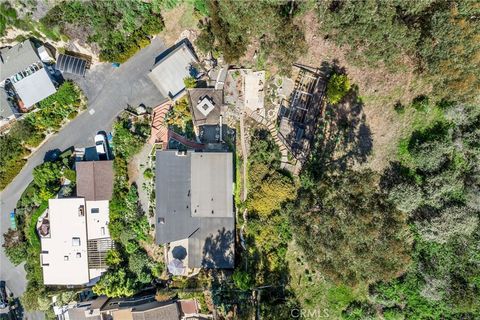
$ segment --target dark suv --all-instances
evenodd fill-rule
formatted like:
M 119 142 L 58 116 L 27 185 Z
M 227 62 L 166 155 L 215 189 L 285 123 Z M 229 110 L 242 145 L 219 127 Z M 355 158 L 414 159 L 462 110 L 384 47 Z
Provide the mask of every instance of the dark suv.
M 8 307 L 8 297 L 6 292 L 5 281 L 0 281 L 0 309 L 4 309 L 4 308 Z

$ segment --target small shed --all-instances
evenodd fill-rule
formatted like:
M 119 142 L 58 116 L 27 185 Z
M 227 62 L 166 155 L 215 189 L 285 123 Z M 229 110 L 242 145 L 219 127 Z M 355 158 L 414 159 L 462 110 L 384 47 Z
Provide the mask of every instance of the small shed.
M 59 54 L 56 65 L 57 69 L 64 73 L 68 73 L 81 76 L 84 76 L 88 64 L 87 60 L 75 56 L 63 54 Z

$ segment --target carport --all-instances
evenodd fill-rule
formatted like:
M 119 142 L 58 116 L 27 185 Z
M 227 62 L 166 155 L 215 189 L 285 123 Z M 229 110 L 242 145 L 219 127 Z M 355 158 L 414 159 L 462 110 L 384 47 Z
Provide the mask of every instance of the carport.
M 81 76 L 84 76 L 87 66 L 87 61 L 84 59 L 77 57 L 69 55 L 63 54 L 59 54 L 56 65 L 57 69 L 61 71 L 63 73 L 68 73 Z

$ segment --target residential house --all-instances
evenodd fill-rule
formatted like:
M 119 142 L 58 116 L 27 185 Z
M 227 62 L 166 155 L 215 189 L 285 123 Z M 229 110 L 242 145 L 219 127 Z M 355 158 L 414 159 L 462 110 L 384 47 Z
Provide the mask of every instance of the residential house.
M 148 75 L 149 77 L 164 97 L 174 100 L 180 97 L 185 91 L 184 79 L 191 76 L 196 77 L 198 71 L 195 66 L 198 64 L 198 60 L 193 51 L 190 47 L 188 41 L 185 39 L 165 51 L 158 56 L 155 64 Z
M 181 275 L 186 275 L 190 269 L 201 268 L 214 268 L 229 269 L 234 268 L 235 223 L 233 197 L 233 164 L 232 153 L 226 152 L 203 152 L 167 150 L 156 152 L 156 244 L 167 244 L 167 262 L 169 271 L 174 274 Z
M 112 195 L 113 185 L 113 172 L 112 161 L 85 161 L 76 163 L 77 181 L 77 198 L 58 198 L 49 200 L 49 209 L 41 216 L 38 227 L 41 241 L 41 262 L 43 270 L 44 285 L 61 285 L 74 286 L 91 285 L 96 282 L 107 267 L 105 259 L 107 251 L 113 248 L 113 242 L 110 237 L 108 228 L 109 218 L 109 201 Z
M 223 123 L 223 117 L 226 107 L 223 100 L 223 90 L 219 90 L 212 88 L 195 88 L 193 89 L 188 89 L 189 104 L 195 132 L 200 141 L 204 143 L 214 143 L 221 142 L 225 133 L 228 128 Z
M 0 49 L 0 90 L 5 91 L 7 95 L 0 95 L 1 116 L 8 119 L 9 107 L 12 114 L 17 106 L 21 111 L 25 112 L 37 103 L 56 92 L 54 82 L 46 69 L 47 67 L 40 57 L 38 49 L 31 40 L 27 40 L 10 48 L 6 48 Z M 43 56 L 45 48 L 41 47 Z
M 60 308 L 56 307 L 54 309 L 56 315 L 59 320 L 148 320 L 152 319 L 173 320 L 183 320 L 206 319 L 211 318 L 207 315 L 203 315 L 199 314 L 199 308 L 196 299 L 171 301 L 155 301 L 155 295 L 149 295 L 139 296 L 128 298 L 109 298 L 105 296 L 101 296 L 95 299 Z

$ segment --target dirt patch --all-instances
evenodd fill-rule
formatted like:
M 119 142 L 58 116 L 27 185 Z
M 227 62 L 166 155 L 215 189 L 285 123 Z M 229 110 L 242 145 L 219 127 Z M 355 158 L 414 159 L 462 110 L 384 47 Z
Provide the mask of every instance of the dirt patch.
M 162 16 L 165 24 L 164 30 L 159 34 L 162 38 L 167 46 L 171 46 L 183 38 L 188 38 L 193 43 L 198 33 L 197 23 L 198 19 L 195 14 L 193 4 L 189 2 L 186 2 L 168 11 L 162 12 Z
M 407 117 L 398 117 L 393 107 L 397 102 L 408 105 L 415 96 L 428 93 L 431 89 L 426 83 L 414 76 L 412 63 L 406 59 L 398 62 L 405 66 L 405 71 L 393 73 L 389 71 L 384 67 L 361 67 L 354 65 L 347 61 L 346 54 L 348 48 L 341 48 L 328 40 L 318 31 L 320 26 L 315 12 L 312 11 L 301 17 L 305 30 L 305 38 L 309 47 L 307 54 L 299 59 L 300 63 L 311 66 L 320 66 L 323 61 L 335 62 L 340 66 L 345 68 L 352 84 L 358 85 L 360 97 L 364 104 L 363 110 L 365 114 L 366 121 L 372 133 L 373 151 L 368 162 L 364 165 L 380 172 L 396 155 L 396 143 L 403 136 L 404 128 L 409 126 Z
M 160 246 L 155 244 L 154 242 L 150 243 L 145 242 L 147 241 L 143 241 L 142 240 L 141 245 L 145 250 L 148 256 L 154 260 L 154 261 L 163 263 L 164 261 L 164 248 Z
M 137 181 L 139 175 L 138 162 L 138 161 L 135 157 L 133 160 L 128 163 L 127 170 L 128 168 L 129 185 Z

